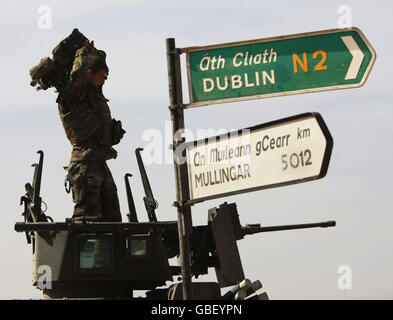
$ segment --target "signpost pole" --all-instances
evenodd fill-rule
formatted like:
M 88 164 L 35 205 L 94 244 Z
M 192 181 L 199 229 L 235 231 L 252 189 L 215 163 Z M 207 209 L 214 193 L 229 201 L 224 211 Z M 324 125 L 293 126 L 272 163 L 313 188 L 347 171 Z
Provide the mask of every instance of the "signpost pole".
M 190 206 L 184 206 L 184 203 L 190 199 L 187 162 L 185 160 L 185 149 L 180 156 L 176 151 L 178 146 L 185 141 L 180 137 L 184 130 L 184 115 L 181 79 L 180 58 L 180 52 L 175 45 L 175 39 L 169 37 L 166 42 L 169 91 L 170 105 L 169 107 L 171 115 L 173 138 L 174 164 L 177 202 L 175 203 L 178 211 L 178 225 L 179 247 L 182 275 L 183 300 L 192 300 L 192 291 L 191 272 L 189 237 L 192 231 L 192 225 L 191 210 Z

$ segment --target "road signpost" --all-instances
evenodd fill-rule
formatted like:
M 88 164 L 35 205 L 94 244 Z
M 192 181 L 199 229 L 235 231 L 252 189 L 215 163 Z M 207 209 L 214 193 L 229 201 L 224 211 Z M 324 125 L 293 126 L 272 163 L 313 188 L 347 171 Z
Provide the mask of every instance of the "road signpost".
M 322 178 L 326 175 L 333 145 L 333 140 L 324 121 L 319 113 L 306 113 L 295 116 L 203 140 L 191 142 L 186 145 L 188 155 L 187 160 L 189 168 L 191 196 L 190 203 L 195 203 L 216 198 L 253 191 L 309 181 Z
M 188 47 L 180 50 L 187 55 L 187 67 L 190 102 L 186 108 L 212 104 L 278 96 L 339 89 L 360 87 L 365 83 L 376 58 L 375 52 L 363 33 L 357 27 L 347 29 L 338 29 L 238 42 L 199 47 Z
M 199 202 L 226 196 L 309 181 L 322 178 L 326 175 L 333 145 L 333 139 L 319 113 L 307 113 L 260 125 L 204 140 L 185 143 L 184 109 L 213 104 L 330 90 L 360 87 L 365 83 L 375 61 L 376 53 L 362 32 L 356 28 L 347 28 L 321 31 L 269 38 L 199 47 L 176 48 L 174 38 L 167 39 L 168 78 L 171 116 L 173 127 L 173 143 L 176 191 L 177 199 L 174 203 L 178 212 L 179 248 L 182 271 L 183 299 L 192 299 L 191 263 L 189 242 L 192 229 L 191 206 Z M 188 104 L 183 103 L 180 61 L 180 55 L 186 53 L 190 100 Z

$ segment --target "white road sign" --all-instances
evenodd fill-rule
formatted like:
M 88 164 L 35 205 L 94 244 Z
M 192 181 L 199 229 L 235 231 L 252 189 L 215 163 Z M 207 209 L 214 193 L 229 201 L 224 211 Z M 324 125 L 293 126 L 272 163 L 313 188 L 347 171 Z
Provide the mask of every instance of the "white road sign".
M 197 202 L 230 195 L 319 179 L 326 175 L 333 145 L 333 140 L 320 114 L 316 113 L 307 113 L 241 130 L 224 135 L 193 142 L 187 144 L 187 159 L 189 166 L 191 197 L 191 202 Z

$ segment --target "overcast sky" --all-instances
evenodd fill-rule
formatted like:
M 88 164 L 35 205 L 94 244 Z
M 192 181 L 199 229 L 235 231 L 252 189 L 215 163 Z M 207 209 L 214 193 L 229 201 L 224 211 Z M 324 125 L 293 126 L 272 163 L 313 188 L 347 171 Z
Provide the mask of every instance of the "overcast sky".
M 359 88 L 272 98 L 206 106 L 185 111 L 186 127 L 196 132 L 201 129 L 239 129 L 306 112 L 320 112 L 335 141 L 328 172 L 325 178 L 311 182 L 208 201 L 193 207 L 193 225 L 206 224 L 208 209 L 224 202 L 236 202 L 242 224 L 259 223 L 263 225 L 289 224 L 337 220 L 336 228 L 290 231 L 253 235 L 238 243 L 246 278 L 260 280 L 271 299 L 393 299 L 393 293 L 393 219 L 391 205 L 393 114 L 392 103 L 393 97 L 390 73 L 393 67 L 392 56 L 392 1 L 172 1 L 118 1 L 101 2 L 92 1 L 2 1 L 2 14 L 0 20 L 1 77 L 0 82 L 0 113 L 1 169 L 0 189 L 2 212 L 0 251 L 0 299 L 41 298 L 42 293 L 31 285 L 31 250 L 23 234 L 14 232 L 14 222 L 23 221 L 19 201 L 24 192 L 24 182 L 32 180 L 33 170 L 30 165 L 38 160 L 37 149 L 45 152 L 41 194 L 48 207 L 47 213 L 59 222 L 72 215 L 73 203 L 63 186 L 65 171 L 61 168 L 68 164 L 71 147 L 65 136 L 58 114 L 53 89 L 37 92 L 30 86 L 29 69 L 51 53 L 52 49 L 76 27 L 87 37 L 95 40 L 96 47 L 106 51 L 110 74 L 104 89 L 114 118 L 121 120 L 127 133 L 117 149 L 120 157 L 108 162 L 118 187 L 123 220 L 126 221 L 127 205 L 123 177 L 126 172 L 134 173 L 132 184 L 134 199 L 140 220 L 147 221 L 142 199 L 143 191 L 134 154 L 135 148 L 148 146 L 153 133 L 161 135 L 163 162 L 146 166 L 154 194 L 160 205 L 156 213 L 159 220 L 176 220 L 177 214 L 171 205 L 176 198 L 173 163 L 164 159 L 171 139 L 165 40 L 170 37 L 176 38 L 177 47 L 200 46 L 338 28 L 342 17 L 338 8 L 345 4 L 351 9 L 351 24 L 361 29 L 377 53 L 377 59 L 366 84 Z M 352 289 L 339 289 L 339 266 L 349 266 L 352 272 Z M 41 29 L 39 8 L 43 5 L 49 6 L 52 15 L 51 28 Z M 215 280 L 214 270 L 198 280 Z M 186 76 L 183 72 L 185 100 L 188 100 Z

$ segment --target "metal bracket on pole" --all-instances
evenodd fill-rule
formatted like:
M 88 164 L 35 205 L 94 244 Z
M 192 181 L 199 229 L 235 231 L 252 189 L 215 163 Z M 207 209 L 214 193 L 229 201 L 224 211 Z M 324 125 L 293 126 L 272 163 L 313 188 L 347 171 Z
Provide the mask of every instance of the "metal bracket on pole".
M 168 107 L 171 111 L 174 110 L 180 110 L 178 109 L 184 110 L 184 106 L 186 105 L 182 104 L 176 104 L 174 105 L 169 105 Z
M 194 205 L 195 203 L 188 201 L 174 201 L 172 205 L 172 206 L 177 208 L 182 207 L 190 207 Z
M 167 55 L 171 55 L 180 56 L 181 52 L 182 51 L 178 48 L 171 49 L 173 50 L 167 48 Z M 172 40 L 172 39 L 166 39 L 168 40 Z M 173 40 L 174 41 L 174 38 Z

